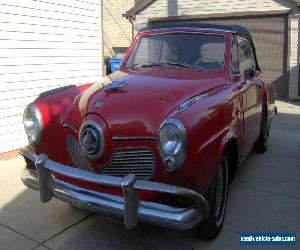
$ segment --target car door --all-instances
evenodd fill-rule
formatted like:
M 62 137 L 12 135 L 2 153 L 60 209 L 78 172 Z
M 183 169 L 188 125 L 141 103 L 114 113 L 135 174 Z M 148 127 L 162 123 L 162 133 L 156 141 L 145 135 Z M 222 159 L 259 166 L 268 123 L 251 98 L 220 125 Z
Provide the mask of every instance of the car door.
M 260 130 L 261 114 L 262 104 L 262 88 L 263 84 L 261 78 L 259 77 L 260 73 L 256 64 L 254 49 L 252 43 L 247 39 L 240 37 L 235 37 L 233 41 L 233 46 L 237 51 L 237 63 L 234 65 L 232 62 L 232 73 L 233 75 L 232 80 L 236 83 L 238 88 L 241 93 L 242 97 L 243 130 L 242 141 L 242 158 L 245 158 L 251 150 L 255 142 L 258 137 Z M 251 78 L 246 79 L 245 75 L 245 71 L 251 69 L 252 69 L 254 74 Z

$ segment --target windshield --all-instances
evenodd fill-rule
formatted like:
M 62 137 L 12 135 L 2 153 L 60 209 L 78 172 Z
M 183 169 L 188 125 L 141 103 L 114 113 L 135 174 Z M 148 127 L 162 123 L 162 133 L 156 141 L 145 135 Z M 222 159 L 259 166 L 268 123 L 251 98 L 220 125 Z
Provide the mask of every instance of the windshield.
M 225 58 L 225 37 L 222 35 L 200 34 L 184 33 L 169 33 L 167 34 L 147 35 L 139 38 L 125 63 L 125 68 L 132 69 L 136 69 L 148 67 L 181 67 L 205 71 L 219 71 L 224 68 Z

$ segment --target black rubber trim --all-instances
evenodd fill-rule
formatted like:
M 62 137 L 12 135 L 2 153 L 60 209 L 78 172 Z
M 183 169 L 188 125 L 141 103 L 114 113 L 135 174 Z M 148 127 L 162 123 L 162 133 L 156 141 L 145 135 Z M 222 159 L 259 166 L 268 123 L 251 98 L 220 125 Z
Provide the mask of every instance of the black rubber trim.
M 51 95 L 65 90 L 76 86 L 77 85 L 67 85 L 69 86 L 64 86 L 53 89 L 43 92 L 39 94 L 39 97 L 44 97 L 49 96 Z

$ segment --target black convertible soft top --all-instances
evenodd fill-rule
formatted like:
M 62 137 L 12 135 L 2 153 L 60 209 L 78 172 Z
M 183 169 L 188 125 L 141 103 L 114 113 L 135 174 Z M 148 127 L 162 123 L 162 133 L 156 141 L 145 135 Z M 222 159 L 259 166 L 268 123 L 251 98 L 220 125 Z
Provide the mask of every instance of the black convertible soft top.
M 251 36 L 250 32 L 245 28 L 241 26 L 237 25 L 221 25 L 205 23 L 201 23 L 175 22 L 163 22 L 157 23 L 159 22 L 154 22 L 150 24 L 146 27 L 139 30 L 143 32 L 146 31 L 150 31 L 158 29 L 179 29 L 196 28 L 212 30 L 221 30 L 228 31 L 235 34 L 252 39 Z

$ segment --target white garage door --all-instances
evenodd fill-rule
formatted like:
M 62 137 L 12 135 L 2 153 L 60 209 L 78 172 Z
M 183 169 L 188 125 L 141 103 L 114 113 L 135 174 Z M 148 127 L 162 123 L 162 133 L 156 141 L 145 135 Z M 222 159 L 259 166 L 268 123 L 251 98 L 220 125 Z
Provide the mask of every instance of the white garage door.
M 34 100 L 39 93 L 60 86 L 95 81 L 102 77 L 102 46 L 101 23 L 101 0 L 66 0 L 62 1 L 52 0 L 25 0 L 19 1 L 1 0 L 0 5 L 0 120 L 0 153 L 23 147 L 27 142 L 22 123 L 22 114 L 26 105 Z
M 278 15 L 274 16 L 263 16 L 243 17 L 223 19 L 222 21 L 218 20 L 212 20 L 213 22 L 225 24 L 236 24 L 244 26 L 250 31 L 253 38 L 256 49 L 258 60 L 264 76 L 265 78 L 274 82 L 276 90 L 277 96 L 284 98 L 288 97 L 289 88 L 289 84 L 287 68 L 288 42 L 288 15 Z
M 264 76 L 265 78 L 274 82 L 276 90 L 277 96 L 284 98 L 288 97 L 289 87 L 289 75 L 287 70 L 288 54 L 288 15 L 270 15 L 268 16 L 260 16 L 242 17 L 230 18 L 206 19 L 205 21 L 202 19 L 193 19 L 187 20 L 188 22 L 213 23 L 226 25 L 227 24 L 231 24 L 240 25 L 247 28 L 250 31 L 253 38 L 256 49 L 258 60 Z

